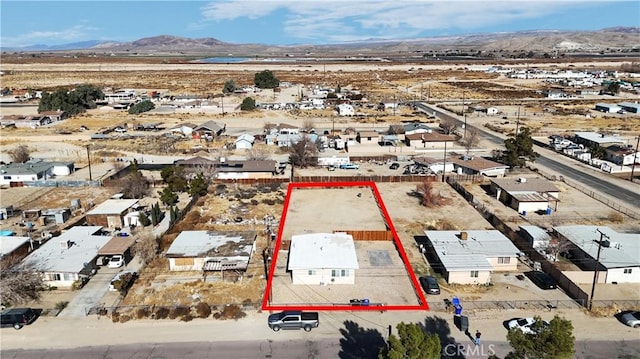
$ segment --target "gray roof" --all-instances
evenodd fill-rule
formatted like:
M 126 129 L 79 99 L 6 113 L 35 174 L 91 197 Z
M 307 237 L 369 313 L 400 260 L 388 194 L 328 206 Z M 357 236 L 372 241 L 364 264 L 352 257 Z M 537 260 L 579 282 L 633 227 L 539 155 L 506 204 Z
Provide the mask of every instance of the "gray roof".
M 531 225 L 522 225 L 520 226 L 519 226 L 522 231 L 527 233 L 534 241 L 548 241 L 552 238 L 551 237 L 548 232 L 544 229 L 540 227 Z
M 424 231 L 440 260 L 448 272 L 478 270 L 489 271 L 494 269 L 487 258 L 504 257 L 515 257 L 520 252 L 511 241 L 500 232 L 496 230 L 472 230 L 467 232 L 467 240 L 460 239 L 461 231 Z
M 137 199 L 108 199 L 85 214 L 89 215 L 112 214 L 121 214 L 128 209 L 134 206 L 138 201 Z
M 622 138 L 618 136 L 606 136 L 602 134 L 594 132 L 576 132 L 574 137 L 580 138 L 596 143 L 600 144 L 613 143 L 626 144 L 626 141 Z
M 621 107 L 628 108 L 632 108 L 639 109 L 640 111 L 640 105 L 639 103 L 627 102 L 622 102 L 617 104 Z
M 594 259 L 597 257 L 598 245 L 598 241 L 602 238 L 598 229 L 609 237 L 610 247 L 601 247 L 600 259 L 600 263 L 607 268 L 640 267 L 640 234 L 636 233 L 619 233 L 609 227 L 585 225 L 574 225 L 572 226 L 561 226 L 553 227 L 554 231 L 558 233 L 573 243 Z M 608 239 L 604 236 L 602 239 Z
M 257 235 L 255 231 L 184 231 L 179 234 L 166 252 L 166 257 L 247 257 L 247 261 L 251 255 L 254 243 Z
M 82 272 L 86 264 L 92 262 L 98 252 L 113 236 L 94 235 L 103 227 L 99 226 L 75 226 L 62 233 L 60 236 L 52 238 L 45 243 L 39 248 L 27 256 L 22 262 L 34 265 L 38 271 L 54 273 L 78 273 Z M 71 244 L 70 247 L 63 246 L 62 242 Z
M 218 132 L 224 128 L 224 125 L 222 125 L 212 120 L 210 120 L 194 128 L 194 130 L 202 130 L 200 129 L 210 130 L 214 132 Z
M 559 192 L 559 190 L 551 181 L 541 178 L 525 178 L 526 182 L 521 182 L 519 177 L 510 177 L 508 178 L 498 178 L 490 179 L 490 181 L 509 193 L 526 192 Z
M 68 166 L 74 163 L 71 162 L 29 162 L 25 163 L 13 163 L 5 165 L 0 166 L 0 171 L 2 174 L 13 175 L 17 175 L 38 174 L 43 173 L 56 166 Z
M 15 250 L 24 244 L 24 243 L 29 241 L 29 237 L 17 236 L 0 236 L 0 258 L 12 253 Z
M 359 269 L 353 236 L 343 233 L 310 233 L 312 234 L 293 235 L 291 239 L 291 243 L 289 251 L 289 257 L 288 270 L 305 269 Z

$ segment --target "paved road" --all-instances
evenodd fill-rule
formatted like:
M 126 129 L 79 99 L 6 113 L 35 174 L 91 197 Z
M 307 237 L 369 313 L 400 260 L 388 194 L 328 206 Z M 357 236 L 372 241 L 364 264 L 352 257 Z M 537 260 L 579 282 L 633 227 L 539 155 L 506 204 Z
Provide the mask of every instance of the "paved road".
M 546 167 L 566 177 L 607 195 L 625 202 L 628 206 L 637 208 L 640 202 L 640 195 L 636 185 L 630 183 L 632 188 L 623 187 L 606 180 L 577 169 L 578 164 L 568 165 L 552 158 L 549 154 L 542 154 L 535 161 L 540 165 Z M 439 118 L 444 119 L 444 118 L 451 119 L 461 124 L 464 122 L 459 119 L 436 107 L 422 103 L 416 103 L 417 107 L 424 112 L 435 115 Z M 496 144 L 500 145 L 504 145 L 504 137 L 488 132 L 481 128 L 473 127 L 482 133 L 483 137 Z M 468 121 L 466 126 L 471 127 Z

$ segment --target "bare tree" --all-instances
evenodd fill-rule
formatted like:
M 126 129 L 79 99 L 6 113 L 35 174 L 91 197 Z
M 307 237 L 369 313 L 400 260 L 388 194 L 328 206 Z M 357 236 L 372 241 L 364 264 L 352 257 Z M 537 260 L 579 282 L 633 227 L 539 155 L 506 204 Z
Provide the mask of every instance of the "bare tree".
M 265 160 L 269 158 L 269 153 L 264 147 L 256 146 L 254 145 L 248 152 L 248 154 L 247 159 L 252 160 Z
M 30 151 L 28 147 L 28 146 L 22 144 L 8 151 L 7 151 L 13 163 L 23 163 L 29 160 L 30 158 Z
M 264 132 L 265 134 L 269 134 L 271 130 L 277 127 L 276 124 L 270 123 L 271 122 L 266 122 L 263 127 Z
M 290 163 L 294 166 L 305 168 L 306 167 L 313 166 L 317 165 L 317 158 L 318 150 L 317 146 L 308 136 L 304 136 L 302 140 L 292 145 L 290 149 Z
M 551 238 L 547 244 L 542 248 L 543 252 L 549 256 L 551 260 L 556 261 L 558 260 L 558 256 L 562 253 L 564 253 L 573 248 L 572 242 L 564 238 Z
M 134 244 L 133 248 L 133 253 L 138 256 L 142 263 L 147 264 L 157 257 L 159 248 L 159 238 L 155 237 L 151 232 L 146 234 L 140 235 Z
M 39 272 L 34 264 L 26 263 L 20 263 L 20 259 L 14 255 L 3 259 L 0 263 L 0 286 L 1 300 L 3 304 L 17 304 L 30 301 L 36 301 L 40 299 L 41 293 L 44 287 L 42 274 Z
M 474 128 L 467 129 L 466 136 L 467 137 L 462 138 L 460 142 L 462 143 L 466 150 L 466 152 L 467 156 L 470 150 L 478 145 L 480 141 L 478 130 Z
M 425 181 L 418 184 L 415 190 L 410 194 L 421 199 L 420 204 L 427 207 L 436 207 L 444 204 L 444 198 L 441 194 L 436 192 L 433 188 L 433 183 L 429 181 Z
M 457 123 L 454 119 L 450 118 L 444 118 L 442 119 L 441 119 L 439 127 L 443 129 L 444 133 L 448 135 L 454 132 L 457 127 Z
M 134 171 L 122 179 L 121 182 L 122 191 L 125 197 L 130 198 L 134 198 L 138 199 L 143 197 L 149 193 L 149 182 L 146 177 L 144 177 L 140 171 Z

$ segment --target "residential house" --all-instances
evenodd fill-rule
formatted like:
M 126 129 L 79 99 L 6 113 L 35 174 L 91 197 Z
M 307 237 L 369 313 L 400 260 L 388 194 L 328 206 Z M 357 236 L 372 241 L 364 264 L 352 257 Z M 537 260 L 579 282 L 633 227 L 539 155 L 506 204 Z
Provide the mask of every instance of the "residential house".
M 297 133 L 293 133 L 289 134 L 279 134 L 275 135 L 275 139 L 271 138 L 268 134 L 267 139 L 267 143 L 271 142 L 280 147 L 290 147 L 295 144 L 299 142 L 303 139 L 303 134 Z
M 126 214 L 137 207 L 138 199 L 108 199 L 103 202 L 86 213 L 85 219 L 88 224 L 98 226 L 109 228 L 122 228 L 124 224 L 123 219 Z
M 53 121 L 50 117 L 41 115 L 33 115 L 28 116 L 20 115 L 5 115 L 0 120 L 0 125 L 3 127 L 14 126 L 18 128 L 35 128 L 47 125 L 52 123 Z
M 358 142 L 364 144 L 370 143 L 373 144 L 378 144 L 379 140 L 380 140 L 381 136 L 377 131 L 361 131 L 359 132 L 358 132 L 355 138 L 357 143 Z
M 277 172 L 278 164 L 276 160 L 239 160 L 237 161 L 229 160 L 221 161 L 216 165 L 216 177 L 219 179 L 238 179 L 261 178 L 271 178 Z
M 636 152 L 634 149 L 627 146 L 613 145 L 605 148 L 605 159 L 614 163 L 618 165 L 632 165 L 635 160 L 636 165 L 640 163 L 640 152 Z
M 588 271 L 594 271 L 597 262 L 599 265 L 598 270 L 601 277 L 597 282 L 612 283 L 640 283 L 640 237 L 640 233 L 620 233 L 608 227 L 588 225 L 573 225 L 571 226 L 561 226 L 553 227 L 553 232 L 560 240 L 564 239 L 570 241 L 574 246 L 568 251 L 570 260 L 583 270 Z M 593 278 L 590 274 L 587 278 Z
M 31 250 L 31 238 L 27 236 L 4 236 L 0 236 L 0 264 L 3 268 L 7 268 L 11 264 L 15 264 L 22 260 Z
M 104 233 L 101 226 L 75 226 L 46 242 L 39 248 L 28 255 L 22 262 L 33 267 L 43 275 L 44 283 L 48 285 L 63 288 L 70 288 L 74 282 L 82 278 L 87 278 L 94 273 L 97 267 L 96 261 L 98 251 L 113 237 Z
M 276 130 L 278 134 L 284 134 L 282 135 L 293 134 L 299 134 L 300 132 L 300 128 L 294 125 L 292 125 L 284 123 L 281 123 L 277 125 L 277 129 Z
M 616 104 L 623 110 L 630 113 L 640 113 L 640 104 L 636 102 L 623 102 Z
M 311 234 L 296 235 L 292 236 L 289 250 L 287 270 L 291 272 L 293 285 L 319 285 L 342 284 L 355 284 L 356 271 L 359 267 L 353 237 L 345 233 L 309 233 Z
M 422 123 L 416 122 L 413 123 L 403 124 L 403 132 L 405 136 L 415 134 L 429 133 L 433 133 L 433 129 L 430 127 Z
M 192 123 L 183 123 L 181 124 L 176 126 L 168 130 L 172 133 L 175 133 L 183 135 L 190 138 L 194 130 L 198 126 Z
M 64 120 L 70 117 L 68 112 L 64 111 L 45 111 L 40 113 L 40 115 L 48 117 L 53 121 L 51 122 L 56 122 Z
M 412 147 L 417 149 L 421 148 L 426 149 L 444 149 L 446 143 L 456 141 L 456 137 L 451 135 L 446 135 L 438 133 L 428 133 L 423 133 L 405 134 L 405 138 L 404 142 L 408 147 Z
M 431 265 L 439 268 L 448 283 L 469 284 L 487 284 L 491 281 L 490 277 L 492 272 L 510 272 L 517 271 L 518 255 L 519 251 L 515 245 L 499 231 L 495 230 L 442 231 L 424 231 L 427 240 L 421 244 L 430 259 L 438 262 Z
M 208 121 L 196 127 L 192 130 L 200 136 L 205 137 L 205 136 L 216 137 L 220 136 L 222 133 L 226 131 L 226 124 L 220 124 L 214 121 Z
M 355 112 L 354 107 L 350 104 L 343 104 L 336 105 L 336 109 L 339 116 L 354 116 Z
M 559 202 L 559 190 L 552 182 L 542 178 L 533 178 L 519 177 L 517 178 L 500 178 L 490 179 L 491 183 L 490 187 L 496 198 L 519 213 L 523 214 L 541 211 L 550 215 L 550 209 L 557 210 L 557 202 Z
M 413 157 L 414 162 L 413 166 L 415 172 L 421 172 L 420 169 L 424 168 L 428 169 L 430 173 L 435 174 L 439 174 L 443 172 L 448 173 L 455 172 L 455 167 L 453 162 L 447 161 L 446 162 L 441 159 L 437 159 L 429 157 Z
M 22 185 L 26 182 L 30 182 L 51 179 L 57 176 L 65 176 L 74 171 L 75 167 L 73 162 L 46 162 L 40 159 L 32 159 L 24 163 L 12 163 L 5 165 L 0 165 L 0 186 L 11 186 L 13 182 L 16 185 Z
M 169 261 L 169 269 L 173 271 L 224 271 L 228 270 L 245 271 L 256 249 L 255 242 L 258 234 L 254 231 L 182 231 L 174 240 L 165 255 Z
M 554 99 L 566 98 L 567 96 L 567 94 L 563 91 L 559 89 L 549 89 L 547 92 L 547 98 Z
M 598 111 L 606 113 L 617 113 L 621 111 L 622 109 L 623 108 L 615 104 L 601 103 L 597 103 L 595 106 L 595 110 Z
M 234 142 L 236 150 L 237 149 L 252 149 L 255 138 L 253 135 L 247 134 L 246 133 L 238 136 Z
M 611 136 L 594 132 L 576 132 L 574 135 L 573 142 L 584 145 L 586 149 L 594 146 L 607 147 L 613 145 L 617 145 L 626 146 L 626 140 L 618 136 Z
M 468 174 L 473 175 L 478 174 L 490 177 L 504 177 L 508 171 L 510 167 L 506 165 L 496 162 L 487 159 L 479 156 L 468 156 L 464 155 L 459 157 L 451 157 L 447 158 L 447 161 L 453 163 L 456 171 L 459 174 Z

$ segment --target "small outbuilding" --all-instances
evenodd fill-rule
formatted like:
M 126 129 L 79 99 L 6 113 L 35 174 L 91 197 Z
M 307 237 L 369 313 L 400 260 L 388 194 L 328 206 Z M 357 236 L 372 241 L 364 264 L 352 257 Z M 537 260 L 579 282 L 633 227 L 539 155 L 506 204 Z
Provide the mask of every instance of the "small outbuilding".
M 108 228 L 123 227 L 124 224 L 123 219 L 127 213 L 128 213 L 137 205 L 138 201 L 137 199 L 108 199 L 86 213 L 86 222 L 91 225 L 101 226 Z

